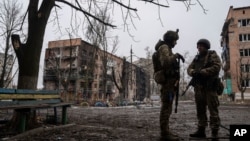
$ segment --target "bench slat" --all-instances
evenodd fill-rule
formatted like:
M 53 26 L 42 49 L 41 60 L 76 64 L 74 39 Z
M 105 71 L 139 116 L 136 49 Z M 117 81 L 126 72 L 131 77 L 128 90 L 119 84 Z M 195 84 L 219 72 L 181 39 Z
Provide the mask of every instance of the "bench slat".
M 16 93 L 21 94 L 57 94 L 60 93 L 56 90 L 35 90 L 21 89 L 16 89 Z
M 30 104 L 16 105 L 12 105 L 1 107 L 0 106 L 0 110 L 9 109 L 18 109 L 16 110 L 21 109 L 33 109 L 46 108 L 61 107 L 69 107 L 73 104 L 71 103 L 60 103 L 58 104 Z
M 12 89 L 4 88 L 0 88 L 0 93 L 21 93 L 36 94 L 40 94 L 53 93 L 57 94 L 60 93 L 56 90 L 36 90 L 22 89 Z
M 57 107 L 64 106 L 68 106 L 68 107 L 72 105 L 72 103 L 60 102 L 62 103 L 52 104 L 51 107 Z
M 0 94 L 3 93 L 15 93 L 16 91 L 16 89 L 12 89 L 0 88 Z
M 39 105 L 14 105 L 10 106 L 0 107 L 1 110 L 8 109 L 18 109 L 16 110 L 21 109 L 30 109 L 43 108 L 47 108 L 51 106 L 48 104 L 41 104 Z
M 56 94 L 0 94 L 0 100 L 20 99 L 49 99 L 56 98 L 60 98 L 60 95 Z
M 15 105 L 18 105 L 22 106 L 20 105 L 35 104 L 33 105 L 38 104 L 52 104 L 59 103 L 62 101 L 59 99 L 48 99 L 44 100 L 23 100 L 19 101 L 21 100 L 11 101 L 12 100 L 8 101 L 0 101 L 0 107 Z
M 54 114 L 56 120 L 57 118 L 57 107 L 61 107 L 62 109 L 62 124 L 66 124 L 67 120 L 67 108 L 71 106 L 73 104 L 71 103 L 66 103 L 62 101 L 60 95 L 58 91 L 44 90 L 37 90 L 17 89 L 6 89 L 0 88 L 0 110 L 6 110 L 10 109 L 14 110 L 19 113 L 20 113 L 21 117 L 21 121 L 19 124 L 19 129 L 20 133 L 25 131 L 27 115 L 26 112 L 30 112 L 30 110 L 35 110 L 45 108 L 54 108 Z

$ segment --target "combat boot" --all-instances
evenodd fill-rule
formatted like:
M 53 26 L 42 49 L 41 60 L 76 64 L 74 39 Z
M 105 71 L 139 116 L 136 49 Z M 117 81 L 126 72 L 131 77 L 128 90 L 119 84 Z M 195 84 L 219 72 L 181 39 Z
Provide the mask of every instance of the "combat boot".
M 179 140 L 178 136 L 175 136 L 168 134 L 167 135 L 161 136 L 161 141 L 179 141 Z
M 175 137 L 179 137 L 178 136 L 176 133 L 169 131 L 168 131 L 168 135 L 169 134 Z
M 218 129 L 212 129 L 212 139 L 213 137 L 212 141 L 218 141 Z
M 195 132 L 191 134 L 190 133 L 190 137 L 204 138 L 206 137 L 205 131 L 205 127 L 198 127 L 198 130 Z

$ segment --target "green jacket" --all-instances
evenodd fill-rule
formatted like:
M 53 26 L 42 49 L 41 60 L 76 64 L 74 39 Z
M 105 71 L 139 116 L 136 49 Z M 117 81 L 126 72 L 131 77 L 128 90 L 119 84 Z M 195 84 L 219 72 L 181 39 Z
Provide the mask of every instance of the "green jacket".
M 202 56 L 200 55 L 196 55 L 195 57 L 189 66 L 188 65 L 187 72 L 189 76 L 190 74 L 191 78 L 193 73 L 195 71 L 201 72 L 199 73 L 201 74 L 198 79 L 197 77 L 199 83 L 203 85 L 207 85 L 212 86 L 214 80 L 219 77 L 219 73 L 222 65 L 221 62 L 220 58 L 215 51 L 211 50 L 209 50 L 207 54 Z
M 156 45 L 155 48 L 159 53 L 159 59 L 162 69 L 165 73 L 165 77 L 168 78 L 172 78 L 176 76 L 174 75 L 179 75 L 175 73 L 177 72 L 178 66 L 176 58 L 175 58 L 171 48 L 165 43 L 163 41 L 159 41 Z

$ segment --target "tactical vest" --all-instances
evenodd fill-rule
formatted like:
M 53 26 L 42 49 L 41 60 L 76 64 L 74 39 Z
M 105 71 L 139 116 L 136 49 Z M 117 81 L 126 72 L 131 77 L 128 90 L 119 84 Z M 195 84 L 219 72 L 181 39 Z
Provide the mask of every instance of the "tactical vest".
M 153 65 L 154 69 L 154 73 L 156 73 L 156 72 L 161 70 L 162 68 L 159 58 L 159 52 L 157 51 L 155 51 L 152 56 Z
M 200 80 L 197 80 L 201 82 L 199 83 L 205 83 L 205 84 L 210 86 L 210 88 L 216 88 L 216 91 L 218 95 L 221 95 L 223 93 L 224 87 L 223 83 L 222 82 L 220 77 L 219 79 L 219 76 L 214 77 L 216 78 L 209 78 L 213 80 L 209 82 L 209 81 L 204 80 L 204 78 L 200 78 Z M 195 59 L 193 60 L 197 63 L 196 64 L 194 69 L 196 70 L 200 70 L 207 67 L 208 66 L 209 66 L 211 59 L 211 55 L 216 52 L 214 51 L 209 51 L 207 55 L 205 57 L 201 58 L 199 57 L 201 56 L 196 55 Z

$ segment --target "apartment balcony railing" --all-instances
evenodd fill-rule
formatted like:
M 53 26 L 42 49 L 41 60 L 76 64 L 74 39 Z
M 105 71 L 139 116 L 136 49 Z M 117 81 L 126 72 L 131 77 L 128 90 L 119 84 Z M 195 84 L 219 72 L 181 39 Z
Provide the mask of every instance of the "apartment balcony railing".
M 45 81 L 49 81 L 47 80 L 53 81 L 57 80 L 57 77 L 54 75 L 44 75 L 44 77 L 43 77 Z

